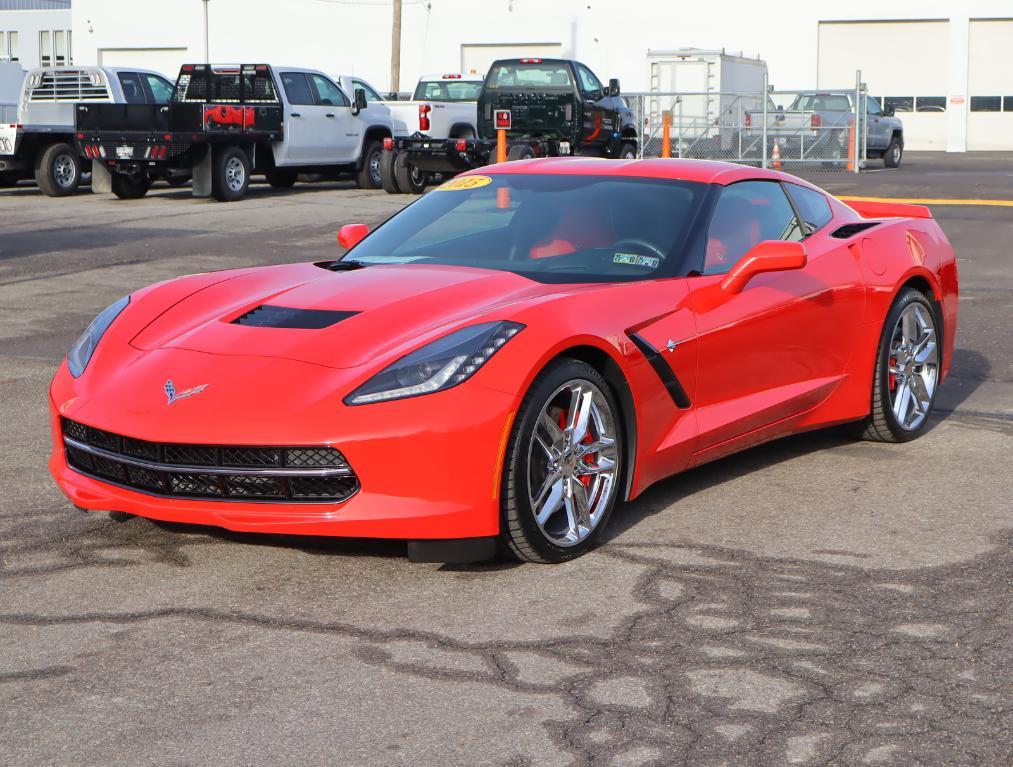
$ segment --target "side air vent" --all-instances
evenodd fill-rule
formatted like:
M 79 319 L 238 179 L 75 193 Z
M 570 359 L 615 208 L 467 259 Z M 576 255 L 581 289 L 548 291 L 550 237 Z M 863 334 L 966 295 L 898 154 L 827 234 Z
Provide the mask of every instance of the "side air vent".
M 856 222 L 843 225 L 834 231 L 830 236 L 840 239 L 847 239 L 878 224 L 878 222 Z
M 323 329 L 357 314 L 359 312 L 306 309 L 292 308 L 268 305 L 262 305 L 233 320 L 233 324 L 257 327 L 300 329 Z

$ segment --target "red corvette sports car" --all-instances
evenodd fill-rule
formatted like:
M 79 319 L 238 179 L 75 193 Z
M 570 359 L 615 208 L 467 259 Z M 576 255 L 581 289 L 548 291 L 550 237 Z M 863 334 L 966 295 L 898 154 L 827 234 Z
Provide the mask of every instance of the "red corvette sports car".
M 491 557 L 500 543 L 524 561 L 559 562 L 586 552 L 600 538 L 615 507 L 664 477 L 783 435 L 851 421 L 867 439 L 901 443 L 921 434 L 952 358 L 957 316 L 957 271 L 951 246 L 927 209 L 910 205 L 840 202 L 807 182 L 783 173 L 705 161 L 564 159 L 517 161 L 457 176 L 368 233 L 363 225 L 345 225 L 338 237 L 350 251 L 338 260 L 192 275 L 145 288 L 106 308 L 73 346 L 51 385 L 54 478 L 75 506 L 245 531 L 406 539 L 416 561 L 466 561 Z

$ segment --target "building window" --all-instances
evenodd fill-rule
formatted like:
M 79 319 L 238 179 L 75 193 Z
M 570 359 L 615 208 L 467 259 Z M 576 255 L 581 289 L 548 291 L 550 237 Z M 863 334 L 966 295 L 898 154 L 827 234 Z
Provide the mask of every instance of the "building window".
M 55 53 L 54 62 L 56 66 L 65 66 L 67 62 L 66 51 L 66 35 L 64 31 L 54 31 L 54 47 Z
M 18 48 L 18 32 L 14 31 L 7 32 L 7 45 L 6 52 L 9 59 L 13 62 L 19 61 Z M 2 49 L 0 49 L 0 53 L 2 53 Z
M 1007 96 L 1003 97 L 1004 107 L 1004 111 L 1009 112 L 1013 112 L 1013 96 Z
M 884 97 L 884 107 L 888 110 L 892 108 L 894 112 L 909 112 L 913 111 L 914 97 L 895 97 Z
M 40 52 L 40 66 L 45 67 L 52 66 L 52 39 L 50 31 L 40 31 L 39 54 Z
M 919 96 L 916 100 L 916 112 L 942 112 L 946 111 L 946 96 Z
M 970 99 L 970 111 L 975 112 L 1000 112 L 1002 109 L 1002 97 L 996 96 L 972 96 Z

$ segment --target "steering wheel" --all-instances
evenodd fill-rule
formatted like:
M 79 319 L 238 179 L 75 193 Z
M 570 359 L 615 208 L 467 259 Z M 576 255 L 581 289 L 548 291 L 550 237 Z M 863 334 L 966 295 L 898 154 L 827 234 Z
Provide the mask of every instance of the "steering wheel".
M 617 250 L 623 247 L 638 246 L 651 252 L 657 256 L 662 261 L 666 258 L 666 254 L 657 246 L 650 242 L 640 238 L 625 238 L 611 244 L 609 247 Z M 643 255 L 639 253 L 635 255 Z

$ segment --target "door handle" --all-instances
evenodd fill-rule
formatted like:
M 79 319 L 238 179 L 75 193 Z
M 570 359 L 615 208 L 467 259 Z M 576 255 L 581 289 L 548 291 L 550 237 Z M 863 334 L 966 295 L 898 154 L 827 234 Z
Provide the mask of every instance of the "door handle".
M 290 114 L 293 117 L 301 117 L 301 114 L 296 112 L 294 112 Z
M 326 115 L 324 115 L 328 118 L 334 118 L 336 114 L 332 113 L 326 113 Z

